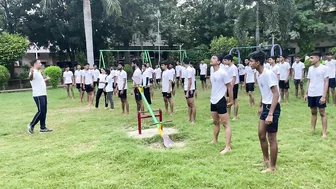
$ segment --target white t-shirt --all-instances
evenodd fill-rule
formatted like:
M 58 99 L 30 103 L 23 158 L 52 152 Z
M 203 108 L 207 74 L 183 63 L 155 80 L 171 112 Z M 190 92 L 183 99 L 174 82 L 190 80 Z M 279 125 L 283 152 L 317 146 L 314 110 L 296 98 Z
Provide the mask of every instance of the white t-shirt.
M 113 88 L 115 75 L 114 75 L 111 74 L 107 76 L 106 79 L 107 84 L 106 88 L 106 92 L 113 92 Z
M 285 81 L 286 80 L 289 73 L 290 65 L 288 62 L 283 62 L 285 63 L 281 63 L 279 64 L 280 78 L 281 81 Z
M 212 74 L 214 73 L 214 69 L 212 65 L 210 68 L 210 77 L 211 75 Z
M 93 70 L 94 76 L 94 82 L 97 82 L 100 74 L 100 71 L 98 69 L 94 69 L 96 70 Z
M 238 64 L 238 71 L 240 76 L 245 75 L 246 71 L 245 72 L 245 68 L 243 64 Z
M 271 69 L 271 65 L 269 63 L 265 63 L 264 68 L 269 69 Z
M 200 75 L 206 75 L 207 69 L 207 64 L 203 63 L 205 64 L 200 64 Z
M 84 81 L 85 85 L 89 85 L 92 84 L 93 80 L 93 78 L 94 74 L 92 70 L 84 70 Z
M 81 82 L 81 78 L 83 74 L 83 71 L 81 70 L 76 70 L 74 76 L 75 74 L 75 78 L 76 84 L 80 84 Z
M 271 66 L 271 69 L 276 76 L 278 76 L 280 73 L 280 69 L 278 65 L 278 64 L 273 65 L 275 66 Z
M 157 68 L 156 67 L 155 72 L 156 79 L 161 79 L 161 76 L 162 72 L 161 68 Z
M 230 77 L 231 75 L 232 80 L 235 75 L 236 79 L 235 84 L 239 84 L 240 80 L 239 82 L 239 76 L 237 67 L 233 64 L 232 65 L 228 67 L 228 73 Z
M 329 78 L 335 78 L 336 62 L 336 60 L 332 59 L 331 61 L 326 60 L 325 63 L 326 61 L 326 65 L 328 69 L 328 74 Z
M 47 94 L 46 89 L 46 84 L 40 71 L 35 69 L 34 70 L 33 80 L 30 81 L 32 88 L 33 97 L 44 96 L 48 95 Z M 31 72 L 29 72 L 29 77 L 31 74 Z
M 173 73 L 173 82 L 175 82 L 175 77 L 176 73 L 174 68 L 171 68 L 170 71 L 172 75 Z
M 149 81 L 151 73 L 146 69 L 142 74 L 142 84 L 145 88 L 146 87 L 150 86 L 150 81 Z M 148 81 L 147 79 L 148 77 Z
M 182 70 L 182 74 L 181 77 L 184 78 L 186 77 L 186 69 L 183 65 L 181 69 Z
M 221 100 L 225 95 L 226 97 L 227 89 L 226 84 L 230 83 L 232 80 L 232 79 L 226 71 L 222 69 L 218 69 L 217 71 L 212 73 L 210 77 L 211 82 L 212 86 L 211 93 L 210 102 L 213 104 L 217 104 L 219 100 Z
M 120 71 L 118 71 L 117 76 L 118 77 L 117 82 L 118 86 L 118 90 L 126 90 L 128 88 L 127 85 L 127 75 L 126 71 L 122 70 Z M 124 79 L 126 79 L 125 89 L 124 87 L 123 89 L 124 83 Z
M 228 65 L 224 65 L 222 62 L 220 65 L 220 68 L 228 72 L 229 70 L 229 66 Z M 229 72 L 228 74 L 230 75 Z
M 100 74 L 98 78 L 99 78 L 99 83 L 98 87 L 99 89 L 103 89 L 105 87 L 106 83 L 106 79 L 107 75 L 105 74 Z
M 308 91 L 308 96 L 311 97 L 316 97 L 323 96 L 324 84 L 324 79 L 327 78 L 328 78 L 328 72 L 327 67 L 321 64 L 317 67 L 311 66 L 309 68 L 307 77 L 310 81 Z
M 73 80 L 72 82 L 73 72 L 71 71 L 66 71 L 63 73 L 64 83 L 65 84 L 72 84 Z
M 251 68 L 250 66 L 246 66 L 245 71 L 246 69 L 246 83 L 255 83 L 255 76 L 256 70 Z
M 265 104 L 269 105 L 272 104 L 273 92 L 272 94 L 271 87 L 276 86 L 279 93 L 278 79 L 276 75 L 270 70 L 268 69 L 264 69 L 262 74 L 260 76 L 258 73 L 257 79 L 261 94 L 262 98 L 262 103 Z M 280 94 L 279 97 L 278 102 L 280 102 Z
M 297 80 L 301 80 L 303 77 L 303 70 L 305 67 L 304 63 L 300 62 L 298 63 L 294 62 L 292 66 L 292 67 L 294 71 L 294 79 Z
M 148 67 L 147 69 L 146 67 L 146 71 L 149 73 L 147 73 L 149 78 L 152 79 L 153 77 L 153 75 L 154 71 L 152 67 Z
M 133 73 L 132 79 L 133 81 L 136 85 L 141 85 L 142 79 L 142 74 L 140 69 L 138 67 Z
M 189 83 L 188 81 L 191 77 L 192 81 L 190 90 L 195 90 L 195 81 L 194 83 L 195 79 L 194 79 L 195 77 L 194 70 L 193 68 L 189 66 L 186 70 L 186 76 L 184 84 L 184 90 L 187 91 L 188 89 L 188 83 Z
M 173 76 L 171 71 L 167 69 L 168 70 L 163 71 L 162 76 L 162 92 L 167 92 L 172 90 L 170 88 L 169 90 L 170 82 L 171 81 L 173 81 Z
M 176 67 L 176 77 L 181 77 L 181 74 L 182 66 L 178 65 Z

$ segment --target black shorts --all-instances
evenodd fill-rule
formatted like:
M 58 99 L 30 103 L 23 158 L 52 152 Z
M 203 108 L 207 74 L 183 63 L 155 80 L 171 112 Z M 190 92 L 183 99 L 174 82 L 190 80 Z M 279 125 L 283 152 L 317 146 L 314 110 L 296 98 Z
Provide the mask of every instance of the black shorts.
M 281 112 L 280 104 L 278 103 L 274 111 L 273 116 L 273 122 L 269 125 L 267 125 L 267 132 L 270 133 L 276 133 L 278 130 L 278 125 L 279 119 Z M 265 121 L 269 113 L 269 110 L 271 106 L 270 104 L 263 104 L 263 110 L 261 114 L 260 119 L 261 120 Z
M 239 78 L 240 83 L 243 83 L 245 79 L 245 76 L 244 75 L 240 75 Z
M 185 78 L 181 78 L 181 83 L 184 84 L 185 80 Z
M 72 86 L 72 83 L 66 83 L 68 84 L 64 84 L 69 87 L 70 86 Z
M 98 85 L 98 81 L 95 81 L 94 83 L 94 87 L 97 87 Z
M 150 89 L 148 86 L 148 88 L 144 88 L 144 95 L 148 103 L 149 104 L 153 104 L 151 102 L 151 98 Z
M 238 97 L 238 93 L 239 85 L 237 84 L 236 83 L 233 87 L 233 98 L 234 96 L 233 100 L 236 100 Z M 229 97 L 229 93 L 227 91 L 227 97 Z
M 76 83 L 76 87 L 77 89 L 81 89 L 81 84 L 80 83 Z
M 285 81 L 281 80 L 279 82 L 279 88 L 282 89 L 289 89 L 290 88 L 289 83 L 290 82 L 285 83 Z
M 90 85 L 85 85 L 85 91 L 88 93 L 92 92 L 94 90 L 92 86 Z
M 197 84 L 195 79 L 195 90 L 197 90 Z
M 219 114 L 226 114 L 227 112 L 227 104 L 225 96 L 222 96 L 224 97 L 215 104 L 211 104 L 210 106 L 211 112 L 217 112 Z
M 156 83 L 160 83 L 161 81 L 161 79 L 156 79 Z
M 294 84 L 296 87 L 301 84 L 303 84 L 303 80 L 302 83 L 300 79 L 294 79 Z
M 336 88 L 336 82 L 335 78 L 329 78 L 329 88 Z
M 326 103 L 324 104 L 320 104 L 320 100 L 322 96 L 317 96 L 319 97 L 308 97 L 308 107 L 313 108 L 315 107 L 320 108 L 326 108 Z
M 195 97 L 194 96 L 194 90 L 190 90 L 188 96 L 188 97 L 185 98 L 187 99 Z M 185 96 L 187 92 L 188 91 L 184 91 Z
M 202 81 L 206 81 L 206 76 L 204 75 L 200 75 L 200 80 Z
M 134 88 L 134 96 L 136 101 L 141 101 L 142 99 L 142 97 L 138 88 L 136 88 L 138 87 Z
M 151 84 L 153 83 L 153 79 L 151 77 L 149 80 Z
M 180 77 L 176 77 L 176 80 L 179 81 L 180 81 L 181 78 Z
M 254 91 L 254 87 L 255 83 L 246 83 L 245 87 L 246 89 L 247 94 L 249 92 L 253 92 Z
M 172 88 L 174 91 L 175 86 L 175 82 L 172 82 Z
M 121 92 L 121 90 L 118 91 L 118 97 L 121 99 L 127 99 L 127 89 L 124 89 L 126 90 L 122 90 L 124 91 L 122 95 Z
M 171 99 L 172 95 L 170 94 L 172 93 L 162 92 L 163 97 L 165 97 L 169 99 Z

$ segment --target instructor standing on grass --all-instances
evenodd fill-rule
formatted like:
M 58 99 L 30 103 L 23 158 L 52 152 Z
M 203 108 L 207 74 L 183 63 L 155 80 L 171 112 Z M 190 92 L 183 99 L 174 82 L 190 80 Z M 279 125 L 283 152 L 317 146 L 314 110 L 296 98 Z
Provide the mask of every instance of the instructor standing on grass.
M 40 123 L 40 132 L 52 132 L 53 130 L 47 128 L 45 123 L 46 119 L 47 107 L 47 100 L 46 83 L 44 83 L 50 79 L 48 76 L 45 80 L 40 72 L 41 66 L 42 65 L 40 61 L 41 60 L 33 60 L 31 63 L 32 68 L 30 69 L 29 78 L 32 87 L 33 97 L 36 104 L 38 111 L 29 125 L 28 123 L 28 132 L 31 134 L 35 133 L 34 132 L 34 127 L 39 121 Z

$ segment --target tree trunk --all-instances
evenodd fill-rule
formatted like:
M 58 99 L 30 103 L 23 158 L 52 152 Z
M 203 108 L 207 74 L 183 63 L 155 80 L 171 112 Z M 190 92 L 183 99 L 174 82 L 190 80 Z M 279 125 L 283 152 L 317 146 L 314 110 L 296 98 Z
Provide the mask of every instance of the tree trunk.
M 93 44 L 92 25 L 91 9 L 90 0 L 83 0 L 83 4 L 84 20 L 84 25 L 86 42 L 87 58 L 87 60 L 90 65 L 90 67 L 93 67 L 94 63 L 94 59 Z
M 256 5 L 256 46 L 259 46 L 260 42 L 260 23 L 259 14 L 260 10 L 259 12 L 260 6 L 259 8 L 260 4 L 257 0 Z

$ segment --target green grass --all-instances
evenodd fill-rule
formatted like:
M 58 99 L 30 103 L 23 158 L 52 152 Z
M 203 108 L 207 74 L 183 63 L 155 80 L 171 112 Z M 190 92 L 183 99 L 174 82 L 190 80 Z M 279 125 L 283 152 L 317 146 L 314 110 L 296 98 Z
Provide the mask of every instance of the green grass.
M 327 107 L 329 127 L 327 139 L 321 139 L 321 123 L 319 118 L 316 134 L 311 132 L 309 109 L 304 101 L 295 99 L 292 91 L 289 105 L 282 105 L 282 112 L 278 134 L 279 146 L 278 168 L 275 174 L 260 174 L 261 168 L 251 166 L 260 161 L 262 157 L 257 134 L 258 121 L 257 108 L 249 108 L 247 94 L 240 92 L 239 100 L 240 106 L 239 120 L 232 123 L 233 134 L 232 143 L 233 152 L 221 157 L 218 152 L 224 147 L 224 137 L 223 128 L 220 134 L 220 143 L 216 145 L 207 144 L 212 140 L 212 123 L 210 119 L 209 102 L 209 92 L 200 92 L 196 101 L 197 111 L 197 124 L 193 126 L 186 122 L 186 104 L 181 90 L 175 98 L 176 115 L 172 118 L 168 115 L 164 115 L 164 120 L 173 120 L 171 126 L 179 130 L 179 134 L 170 137 L 175 141 L 185 142 L 185 147 L 172 149 L 155 149 L 148 147 L 153 143 L 160 143 L 161 139 L 157 136 L 151 139 L 139 140 L 128 137 L 126 133 L 137 129 L 134 97 L 129 96 L 131 115 L 125 116 L 120 114 L 120 100 L 114 97 L 117 109 L 113 111 L 107 111 L 103 109 L 89 109 L 83 104 L 66 99 L 66 92 L 62 89 L 48 90 L 49 105 L 47 120 L 47 127 L 54 129 L 54 133 L 29 135 L 26 129 L 26 125 L 32 118 L 36 110 L 35 105 L 31 96 L 31 92 L 0 94 L 1 119 L 0 126 L 0 188 L 201 188 L 325 188 L 335 188 L 336 184 L 335 132 L 334 127 L 336 119 L 335 107 Z M 163 106 L 161 93 L 156 92 L 153 104 L 154 110 Z M 256 99 L 260 96 L 257 88 Z M 152 122 L 148 120 L 144 123 L 148 125 Z

